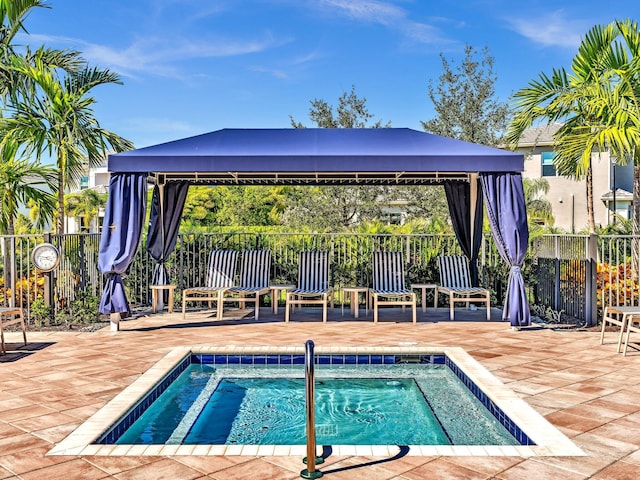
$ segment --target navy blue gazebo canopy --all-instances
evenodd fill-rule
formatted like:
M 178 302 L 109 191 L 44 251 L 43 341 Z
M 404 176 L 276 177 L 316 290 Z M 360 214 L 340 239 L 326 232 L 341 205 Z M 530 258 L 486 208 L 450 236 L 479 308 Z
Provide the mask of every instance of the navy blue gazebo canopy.
M 229 183 L 234 184 L 288 183 L 293 184 L 360 183 L 415 184 L 439 182 L 446 179 L 468 179 L 468 173 L 495 172 L 519 172 L 523 170 L 523 155 L 404 128 L 364 129 L 310 129 L 226 129 L 109 156 L 108 169 L 112 172 L 145 172 L 162 180 L 187 180 L 191 182 L 217 184 Z
M 101 271 L 108 275 L 100 309 L 102 313 L 127 315 L 130 311 L 120 276 L 128 269 L 140 241 L 145 216 L 147 183 L 155 184 L 147 244 L 148 251 L 155 260 L 154 283 L 164 284 L 168 281 L 164 262 L 173 250 L 188 186 L 192 184 L 266 184 L 318 185 L 327 184 L 361 185 L 374 184 L 399 185 L 444 184 L 454 227 L 464 253 L 475 265 L 480 244 L 483 198 L 494 237 L 503 259 L 512 266 L 503 315 L 514 326 L 529 325 L 529 310 L 520 268 L 527 248 L 528 232 L 521 173 L 524 168 L 523 155 L 404 128 L 358 129 L 311 129 L 226 129 L 108 156 L 108 169 L 111 173 L 109 197 L 102 234 L 99 261 Z

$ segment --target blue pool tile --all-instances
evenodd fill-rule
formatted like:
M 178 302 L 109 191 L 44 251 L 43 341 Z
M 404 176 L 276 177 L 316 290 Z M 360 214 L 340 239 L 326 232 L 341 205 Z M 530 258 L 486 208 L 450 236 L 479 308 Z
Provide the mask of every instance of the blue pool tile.
M 227 355 L 214 355 L 213 358 L 213 363 L 219 365 L 226 365 L 227 363 Z
M 196 362 L 195 363 L 193 356 L 192 359 L 192 363 L 207 364 L 213 364 L 214 362 L 214 356 L 212 355 L 198 355 L 194 357 L 196 357 L 198 361 Z
M 244 365 L 252 365 L 253 363 L 254 357 L 251 355 L 242 355 L 240 358 L 240 363 Z
M 385 355 L 384 358 L 383 363 L 386 364 L 394 364 L 396 363 L 396 359 L 395 355 Z
M 358 355 L 357 358 L 357 364 L 370 364 L 370 359 L 369 355 Z
M 291 365 L 293 360 L 293 357 L 290 355 L 279 355 L 279 358 L 280 364 L 285 365 Z
M 234 365 L 240 364 L 240 357 L 236 355 L 228 355 L 227 358 L 227 364 L 236 364 Z
M 266 356 L 262 355 L 255 355 L 253 358 L 253 363 L 256 365 L 264 365 L 267 363 L 266 360 Z
M 354 355 L 345 355 L 345 364 L 356 364 L 356 356 Z
M 292 363 L 295 365 L 304 365 L 305 361 L 305 356 L 303 355 L 293 355 L 292 359 Z
M 331 358 L 331 363 L 334 365 L 343 365 L 344 363 L 344 355 L 332 355 Z
M 378 365 L 383 363 L 383 356 L 381 355 L 371 355 L 370 358 L 370 363 L 372 364 L 376 364 Z
M 330 365 L 332 359 L 330 355 L 320 355 L 316 357 L 316 363 L 322 365 Z
M 499 407 L 497 407 L 478 386 L 447 357 L 444 362 L 451 370 L 464 384 L 472 393 L 489 411 L 518 442 L 522 445 L 536 445 Z
M 266 363 L 270 365 L 276 365 L 280 363 L 280 356 L 276 355 L 267 355 L 266 358 Z

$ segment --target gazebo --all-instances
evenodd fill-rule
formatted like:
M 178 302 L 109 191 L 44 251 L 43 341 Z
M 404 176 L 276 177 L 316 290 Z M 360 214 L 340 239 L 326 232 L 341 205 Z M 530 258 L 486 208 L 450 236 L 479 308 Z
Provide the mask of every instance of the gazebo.
M 404 128 L 356 129 L 310 129 L 226 129 L 109 156 L 108 167 L 111 177 L 99 252 L 99 267 L 107 277 L 100 308 L 100 313 L 112 315 L 112 330 L 117 330 L 119 318 L 130 313 L 121 277 L 127 270 L 139 245 L 146 211 L 148 183 L 154 184 L 147 248 L 155 262 L 154 283 L 162 285 L 167 279 L 164 263 L 175 247 L 183 207 L 189 185 L 444 185 L 454 229 L 462 250 L 474 268 L 480 246 L 484 203 L 495 241 L 502 257 L 511 267 L 503 315 L 514 327 L 529 325 L 530 316 L 523 278 L 520 271 L 528 244 L 528 231 L 521 173 L 524 167 L 523 155 Z

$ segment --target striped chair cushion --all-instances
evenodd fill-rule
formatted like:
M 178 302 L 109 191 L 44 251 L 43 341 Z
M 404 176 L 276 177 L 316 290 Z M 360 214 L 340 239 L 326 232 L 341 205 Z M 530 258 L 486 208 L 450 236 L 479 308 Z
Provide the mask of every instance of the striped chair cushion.
M 239 285 L 235 290 L 240 291 L 249 291 L 260 290 L 268 287 L 270 283 L 271 257 L 271 252 L 268 250 L 245 250 L 242 255 L 241 264 L 241 269 Z
M 323 293 L 328 291 L 329 287 L 329 274 L 328 253 L 321 251 L 307 251 L 299 253 L 298 270 L 298 280 L 297 287 L 292 293 L 306 292 L 311 293 Z
M 439 265 L 441 286 L 446 288 L 474 290 L 471 284 L 470 277 L 469 263 L 467 258 L 463 256 L 442 256 L 438 258 Z
M 373 253 L 373 291 L 383 293 L 396 293 L 400 294 L 411 293 L 405 286 L 403 252 L 388 252 L 378 251 Z
M 230 288 L 234 286 L 238 255 L 238 251 L 222 250 L 213 250 L 210 255 L 206 285 L 207 288 Z

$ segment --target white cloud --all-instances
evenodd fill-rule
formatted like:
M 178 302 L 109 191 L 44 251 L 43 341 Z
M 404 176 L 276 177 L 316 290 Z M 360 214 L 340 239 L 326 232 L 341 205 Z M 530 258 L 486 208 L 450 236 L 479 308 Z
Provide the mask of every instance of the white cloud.
M 288 71 L 281 69 L 263 66 L 258 65 L 250 68 L 253 72 L 264 73 L 277 78 L 287 80 L 285 79 L 289 79 L 291 75 Z
M 379 0 L 313 0 L 308 4 L 315 8 L 319 8 L 325 11 L 329 11 L 333 14 L 337 13 L 362 22 L 376 23 L 398 31 L 406 37 L 416 42 L 427 44 L 445 44 L 455 42 L 438 27 L 425 23 L 414 21 L 410 19 L 407 11 L 399 6 L 392 3 Z
M 352 18 L 363 21 L 368 21 L 387 25 L 406 19 L 406 12 L 398 6 L 384 2 L 373 0 L 320 0 L 317 6 L 335 9 Z
M 442 34 L 442 30 L 436 27 L 426 24 L 414 22 L 408 22 L 404 28 L 404 33 L 412 39 L 421 43 L 430 44 L 444 44 L 455 43 L 456 41 L 446 37 Z
M 257 65 L 250 68 L 252 71 L 267 74 L 274 77 L 287 80 L 297 77 L 306 71 L 309 65 L 314 63 L 318 59 L 323 57 L 323 54 L 316 50 L 309 53 L 298 55 L 288 60 L 280 61 L 278 66 L 271 66 Z
M 212 39 L 195 41 L 183 38 L 150 37 L 138 39 L 127 46 L 123 48 L 92 43 L 73 38 L 38 35 L 31 35 L 30 39 L 53 45 L 59 45 L 69 48 L 76 48 L 82 51 L 83 57 L 91 63 L 113 70 L 124 76 L 136 78 L 142 74 L 150 74 L 160 76 L 176 78 L 182 78 L 182 74 L 175 64 L 179 62 L 195 59 L 238 56 L 259 52 L 282 45 L 289 40 L 284 39 L 279 40 L 268 34 L 262 39 L 256 40 L 246 40 Z
M 563 10 L 557 10 L 541 16 L 521 18 L 508 18 L 507 21 L 511 29 L 532 41 L 546 47 L 553 46 L 572 48 L 577 47 L 580 43 L 582 37 L 588 29 L 586 22 L 574 19 L 567 18 Z

